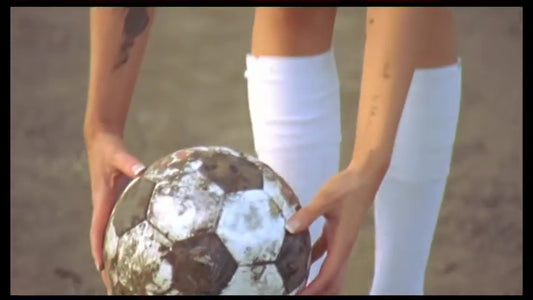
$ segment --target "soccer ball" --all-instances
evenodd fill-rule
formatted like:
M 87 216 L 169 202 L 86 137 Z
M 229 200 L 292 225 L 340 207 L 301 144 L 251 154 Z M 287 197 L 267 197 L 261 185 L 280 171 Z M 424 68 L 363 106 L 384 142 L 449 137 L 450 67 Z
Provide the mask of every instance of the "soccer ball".
M 112 293 L 120 295 L 273 295 L 294 294 L 305 286 L 309 272 L 311 248 L 309 231 L 292 235 L 284 229 L 286 221 L 300 206 L 298 199 L 287 183 L 268 166 L 253 157 L 225 147 L 195 147 L 177 151 L 160 159 L 147 168 L 145 172 L 130 183 L 117 202 L 111 215 L 105 235 L 104 252 L 105 269 L 110 280 Z

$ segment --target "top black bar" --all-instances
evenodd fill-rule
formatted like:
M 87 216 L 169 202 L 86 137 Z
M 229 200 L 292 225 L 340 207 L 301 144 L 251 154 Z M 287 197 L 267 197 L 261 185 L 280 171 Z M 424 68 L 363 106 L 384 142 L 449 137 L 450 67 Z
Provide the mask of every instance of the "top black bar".
M 39 7 L 46 6 L 61 6 L 65 7 L 78 6 L 85 6 L 89 7 L 96 6 L 189 6 L 197 7 L 202 6 L 222 7 L 233 6 L 295 6 L 299 7 L 304 6 L 405 6 L 419 6 L 423 7 L 432 6 L 446 7 L 467 6 L 504 6 L 508 7 L 513 6 L 524 6 L 525 0 L 426 0 L 417 1 L 399 0 L 377 1 L 335 0 L 326 1 L 322 0 L 297 0 L 279 1 L 257 0 L 253 1 L 235 0 L 220 1 L 212 0 L 143 0 L 139 1 L 115 0 L 72 1 L 60 0 L 10 0 L 10 6 L 35 6 Z

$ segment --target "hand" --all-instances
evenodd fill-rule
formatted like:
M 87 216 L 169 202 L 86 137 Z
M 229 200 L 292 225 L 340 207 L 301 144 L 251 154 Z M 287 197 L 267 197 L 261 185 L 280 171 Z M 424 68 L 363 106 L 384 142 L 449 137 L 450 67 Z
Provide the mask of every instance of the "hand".
M 322 214 L 326 220 L 322 234 L 312 247 L 311 261 L 315 261 L 327 252 L 326 257 L 318 275 L 306 288 L 297 294 L 302 295 L 335 295 L 340 294 L 346 274 L 348 260 L 360 227 L 371 205 L 382 178 L 375 173 L 358 171 L 356 167 L 349 167 L 334 176 L 322 187 L 309 205 L 301 209 L 292 216 L 288 223 L 288 230 L 295 233 L 305 229 L 317 218 Z
M 91 252 L 96 265 L 97 270 L 100 272 L 108 293 L 110 295 L 109 281 L 104 271 L 103 246 L 106 226 L 115 203 L 120 194 L 132 178 L 138 175 L 145 167 L 138 159 L 132 156 L 126 151 L 121 137 L 114 134 L 102 133 L 86 139 L 88 158 L 91 180 L 91 186 L 93 210 L 90 233 Z

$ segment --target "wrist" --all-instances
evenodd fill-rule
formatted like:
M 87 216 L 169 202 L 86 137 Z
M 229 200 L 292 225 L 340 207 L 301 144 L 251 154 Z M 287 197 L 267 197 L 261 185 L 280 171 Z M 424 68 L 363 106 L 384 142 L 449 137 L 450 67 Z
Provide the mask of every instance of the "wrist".
M 113 137 L 122 140 L 123 138 L 123 131 L 120 127 L 110 125 L 103 122 L 91 121 L 88 119 L 86 119 L 83 130 L 84 134 L 84 139 L 87 146 L 88 147 L 96 140 L 103 136 Z
M 112 120 L 106 120 L 105 116 L 98 115 L 97 113 L 94 113 L 94 110 L 89 109 L 86 113 L 83 128 L 84 137 L 86 141 L 91 139 L 102 134 L 114 135 L 122 138 L 123 134 L 124 126 L 120 120 L 119 116 L 117 116 Z
M 381 182 L 387 171 L 389 167 L 390 163 L 390 156 L 385 153 L 381 153 L 375 150 L 370 150 L 364 154 L 360 153 L 355 153 L 347 168 L 347 169 L 351 170 L 360 174 L 365 174 L 365 177 L 368 177 L 372 181 L 376 181 Z

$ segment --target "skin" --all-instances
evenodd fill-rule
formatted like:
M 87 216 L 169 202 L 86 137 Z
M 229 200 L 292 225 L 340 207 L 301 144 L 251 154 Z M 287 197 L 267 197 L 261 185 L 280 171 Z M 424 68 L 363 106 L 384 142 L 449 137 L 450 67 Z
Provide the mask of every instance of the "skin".
M 443 8 L 379 8 L 368 8 L 364 62 L 357 121 L 356 140 L 350 164 L 332 178 L 322 187 L 309 205 L 303 208 L 291 218 L 287 228 L 294 232 L 301 232 L 322 214 L 327 220 L 322 235 L 314 245 L 312 253 L 314 260 L 326 253 L 320 273 L 300 294 L 340 294 L 346 273 L 347 262 L 361 224 L 366 216 L 389 164 L 398 124 L 412 76 L 415 68 L 432 68 L 455 63 L 457 58 L 451 13 Z M 126 150 L 123 143 L 123 132 L 131 98 L 142 60 L 154 14 L 154 8 L 92 8 L 91 13 L 91 58 L 89 91 L 84 128 L 84 132 L 89 161 L 93 206 L 90 240 L 93 257 L 98 270 L 103 271 L 102 251 L 105 228 L 115 201 L 128 179 L 137 175 L 145 166 Z M 252 37 L 252 55 L 301 56 L 320 54 L 330 49 L 336 8 L 257 8 Z M 108 287 L 108 280 L 102 271 L 104 283 Z
M 312 257 L 313 262 L 326 252 L 326 257 L 318 275 L 300 294 L 305 295 L 335 295 L 341 293 L 346 273 L 347 263 L 361 225 L 364 220 L 389 165 L 397 129 L 407 94 L 415 68 L 432 68 L 455 63 L 457 58 L 455 47 L 451 11 L 439 8 L 368 8 L 367 13 L 365 52 L 354 149 L 349 166 L 334 176 L 322 187 L 309 205 L 303 208 L 292 217 L 288 225 L 289 231 L 298 232 L 308 227 L 319 215 L 325 215 L 326 221 L 322 235 L 313 246 Z M 252 53 L 257 56 L 300 56 L 320 54 L 330 49 L 336 8 L 257 8 L 252 41 Z
M 335 17 L 337 9 L 333 7 L 326 8 L 256 8 L 253 28 L 251 50 L 253 55 L 258 56 L 308 56 L 323 53 L 329 50 L 331 46 Z
M 100 271 L 109 294 L 108 281 L 104 270 L 103 255 L 103 239 L 109 217 L 116 200 L 128 182 L 128 178 L 132 178 L 141 172 L 144 167 L 142 163 L 125 149 L 123 141 L 123 132 L 131 99 L 147 41 L 154 14 L 154 8 L 136 8 L 132 10 L 124 8 L 92 8 L 90 14 L 91 32 L 90 36 L 91 42 L 90 83 L 84 125 L 84 134 L 88 156 L 91 184 L 93 210 L 90 233 L 91 250 L 96 267 Z

